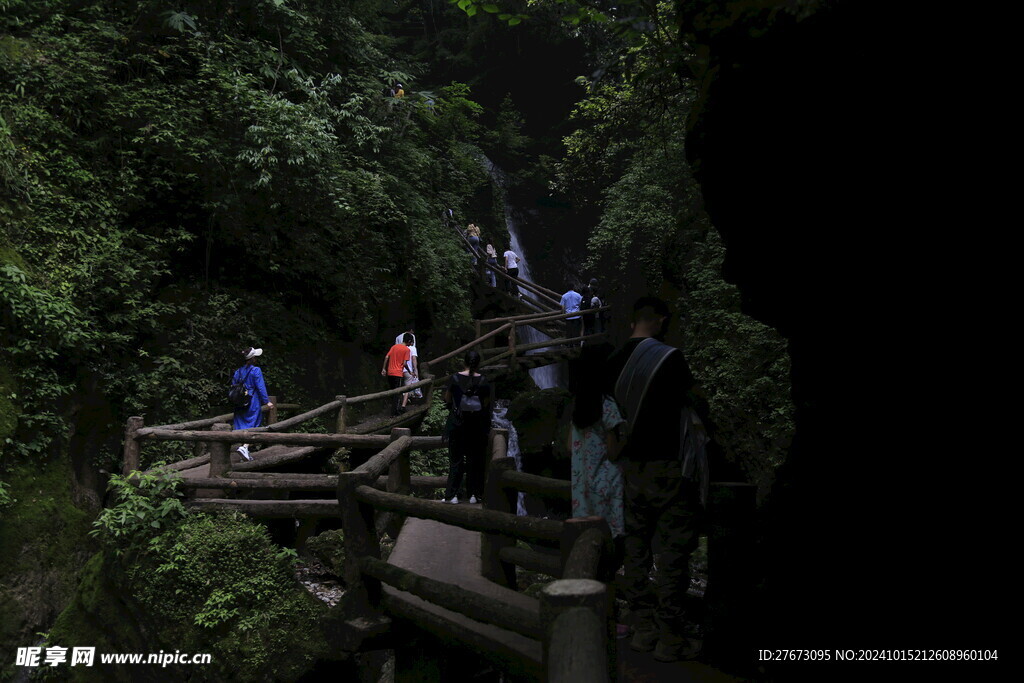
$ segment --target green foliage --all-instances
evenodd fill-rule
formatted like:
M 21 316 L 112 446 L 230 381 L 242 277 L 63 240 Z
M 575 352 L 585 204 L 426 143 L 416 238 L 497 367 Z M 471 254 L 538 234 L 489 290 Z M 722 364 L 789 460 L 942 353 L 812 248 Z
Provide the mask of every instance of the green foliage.
M 173 530 L 156 537 L 144 561 L 127 569 L 136 598 L 152 618 L 165 625 L 167 644 L 178 648 L 177 637 L 184 643 L 207 645 L 214 658 L 226 671 L 229 666 L 232 679 L 291 679 L 308 664 L 323 640 L 315 637 L 317 606 L 295 580 L 292 569 L 296 553 L 273 546 L 266 528 L 238 513 L 218 515 L 191 515 Z
M 5 481 L 0 481 L 0 511 L 9 506 L 17 502 L 11 493 L 8 485 Z
M 426 416 L 425 416 L 420 428 L 420 433 L 426 435 L 441 435 L 449 413 L 449 410 L 443 399 L 444 391 L 437 386 L 432 394 L 432 400 Z
M 449 2 L 465 12 L 468 17 L 475 17 L 481 10 L 486 14 L 490 14 L 495 16 L 500 21 L 506 22 L 510 26 L 515 26 L 519 24 L 524 20 L 530 18 L 528 14 L 515 11 L 510 5 L 510 3 L 480 2 L 473 0 L 449 0 Z
M 89 533 L 111 548 L 119 555 L 125 552 L 144 552 L 159 543 L 154 535 L 174 525 L 185 513 L 185 509 L 179 498 L 183 495 L 178 489 L 181 475 L 158 468 L 150 473 L 133 472 L 126 476 L 112 475 L 109 485 L 115 492 L 117 502 L 112 506 L 104 509 L 93 524 L 95 528 Z
M 343 391 L 339 375 L 309 370 L 340 365 L 328 351 L 346 340 L 373 345 L 380 329 L 392 326 L 391 312 L 454 327 L 469 321 L 463 255 L 453 235 L 439 226 L 442 208 L 459 208 L 485 179 L 474 156 L 479 108 L 461 83 L 441 88 L 429 108 L 422 98 L 388 99 L 380 94 L 389 79 L 412 80 L 416 67 L 397 58 L 389 38 L 373 32 L 380 24 L 379 3 L 307 3 L 235 0 L 173 8 L 157 2 L 6 2 L 0 31 L 0 241 L 9 246 L 0 262 L 0 357 L 18 380 L 20 416 L 11 451 L 23 457 L 42 453 L 58 434 L 68 434 L 67 416 L 86 376 L 102 386 L 116 419 L 143 413 L 151 425 L 219 412 L 226 376 L 237 363 L 237 349 L 253 343 L 266 347 L 271 390 L 290 401 L 321 400 Z
M 682 322 L 679 327 L 690 364 L 707 397 L 712 418 L 728 457 L 743 468 L 750 479 L 766 488 L 785 455 L 793 433 L 793 408 L 789 393 L 789 362 L 785 341 L 773 330 L 741 313 L 739 292 L 722 278 L 724 246 L 704 212 L 699 189 L 686 163 L 684 144 L 687 117 L 694 95 L 689 83 L 679 91 L 649 78 L 667 63 L 656 31 L 628 50 L 634 67 L 592 86 L 590 94 L 573 113 L 580 128 L 566 138 L 566 157 L 559 167 L 558 187 L 580 204 L 597 211 L 600 218 L 589 236 L 587 270 L 602 274 L 602 286 L 611 303 L 625 308 L 640 294 L 655 293 L 672 300 Z

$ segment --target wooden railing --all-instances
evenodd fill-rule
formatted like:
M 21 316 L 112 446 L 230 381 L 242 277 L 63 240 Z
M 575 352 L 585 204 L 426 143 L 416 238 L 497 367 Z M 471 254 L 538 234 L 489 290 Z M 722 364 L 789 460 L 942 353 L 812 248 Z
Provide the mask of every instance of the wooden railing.
M 541 663 L 521 662 L 524 671 L 539 663 L 535 672 L 547 681 L 609 681 L 612 644 L 608 587 L 597 578 L 602 577 L 601 560 L 610 541 L 610 530 L 602 517 L 559 521 L 517 516 L 510 510 L 514 503 L 513 486 L 525 484 L 530 491 L 547 490 L 561 496 L 568 482 L 552 484 L 540 477 L 524 479 L 516 476 L 507 453 L 507 431 L 492 429 L 490 457 L 483 510 L 410 497 L 408 452 L 410 439 L 405 429 L 392 432 L 390 445 L 364 464 L 338 477 L 338 499 L 346 542 L 345 575 L 350 603 L 363 623 L 375 623 L 381 613 L 398 608 L 383 592 L 382 585 L 392 586 L 449 611 L 538 641 L 543 646 Z M 563 577 L 545 586 L 534 609 L 526 609 L 381 561 L 378 530 L 387 524 L 377 520 L 380 514 L 412 516 L 484 533 L 480 572 L 501 584 L 515 588 L 514 568 L 508 571 L 517 554 L 501 554 L 514 547 L 516 540 L 559 542 L 563 559 L 560 570 L 549 574 Z M 460 624 L 435 616 L 431 627 L 445 637 L 458 639 L 466 634 Z M 386 493 L 372 486 L 386 469 L 389 473 Z
M 486 255 L 482 250 L 473 248 L 467 237 L 460 229 L 456 231 L 467 248 L 477 259 L 477 274 L 479 279 L 483 281 L 485 271 L 489 270 L 501 278 L 533 294 L 535 298 L 522 297 L 530 301 L 536 306 L 543 309 L 548 306 L 552 306 L 557 309 L 560 307 L 560 294 L 542 286 L 508 274 L 503 267 L 493 267 L 486 263 Z
M 234 413 L 174 424 L 145 426 L 143 418 L 135 415 L 126 422 L 124 446 L 124 473 L 138 470 L 141 450 L 145 443 L 174 441 L 194 444 L 194 457 L 168 466 L 168 470 L 187 470 L 209 464 L 208 476 L 181 479 L 191 509 L 232 509 L 259 517 L 301 518 L 300 540 L 311 532 L 316 518 L 341 516 L 346 540 L 345 578 L 351 603 L 366 616 L 388 608 L 380 586 L 389 584 L 451 611 L 535 640 L 542 645 L 542 662 L 519 662 L 526 669 L 552 681 L 577 680 L 582 666 L 587 667 L 587 680 L 608 680 L 610 657 L 596 656 L 610 651 L 608 593 L 600 578 L 611 532 L 599 517 L 558 521 L 515 516 L 515 498 L 519 490 L 567 498 L 568 483 L 516 472 L 511 458 L 506 458 L 507 432 L 493 431 L 483 510 L 414 498 L 410 492 L 443 487 L 444 477 L 411 477 L 409 459 L 411 450 L 441 447 L 441 437 L 415 437 L 401 425 L 416 417 L 409 414 L 353 424 L 352 408 L 422 388 L 426 399 L 419 412 L 429 409 L 435 385 L 449 381 L 443 365 L 472 348 L 481 349 L 491 371 L 516 368 L 528 350 L 569 345 L 603 336 L 592 335 L 524 345 L 517 344 L 517 330 L 526 325 L 551 325 L 592 311 L 561 313 L 558 293 L 492 268 L 501 277 L 533 295 L 522 298 L 539 312 L 476 322 L 474 340 L 420 365 L 421 381 L 393 389 L 352 397 L 342 396 L 315 408 L 279 421 L 278 412 L 298 410 L 297 404 L 279 404 L 271 395 L 266 426 L 235 431 L 228 423 Z M 381 561 L 378 535 L 387 529 L 396 538 L 405 516 L 434 520 L 482 533 L 481 575 L 514 590 L 516 565 L 536 569 L 556 578 L 541 594 L 535 609 L 527 610 Z M 380 448 L 374 456 L 351 471 L 334 474 L 268 474 L 252 470 L 290 463 L 316 451 L 333 448 Z M 257 461 L 232 464 L 229 448 L 238 442 L 290 448 L 265 454 Z M 337 498 L 296 500 L 235 498 L 236 492 L 320 493 L 335 490 Z M 289 433 L 295 427 L 324 416 L 333 417 L 333 434 Z M 516 547 L 516 539 L 557 543 L 561 550 L 558 557 Z M 473 637 L 449 623 L 451 634 Z M 494 348 L 482 348 L 490 340 L 501 340 Z M 481 256 L 478 269 L 481 276 L 487 266 Z M 543 362 L 542 356 L 532 356 L 531 363 Z M 387 428 L 391 435 L 372 435 Z M 483 326 L 499 325 L 486 333 Z

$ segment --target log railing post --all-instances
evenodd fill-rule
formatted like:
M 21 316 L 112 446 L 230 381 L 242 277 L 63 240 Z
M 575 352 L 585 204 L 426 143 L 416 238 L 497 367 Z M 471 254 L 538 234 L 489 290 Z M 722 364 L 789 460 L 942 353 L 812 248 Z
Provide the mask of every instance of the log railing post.
M 423 394 L 428 413 L 432 404 L 432 400 L 434 391 L 434 383 L 432 382 L 426 386 Z M 433 376 L 430 371 L 430 367 L 429 363 L 424 363 L 420 369 L 420 379 L 433 379 Z
M 585 530 L 596 528 L 603 530 L 607 528 L 607 523 L 602 517 L 592 516 L 566 519 L 563 525 L 563 530 L 560 545 L 561 565 L 563 569 L 563 574 L 568 559 L 576 542 Z
M 478 319 L 474 319 L 474 339 L 479 339 L 482 335 L 482 322 Z
M 409 496 L 411 489 L 411 474 L 409 454 L 409 450 L 407 449 L 395 458 L 389 466 L 386 490 L 390 493 L 396 493 Z M 397 538 L 405 517 L 397 514 L 390 514 L 387 526 L 387 531 L 392 538 Z M 411 428 L 393 428 L 391 432 L 391 441 L 393 442 L 404 436 L 411 436 Z
M 341 402 L 341 405 L 338 409 L 335 432 L 339 434 L 343 434 L 346 433 L 347 427 L 347 418 L 346 411 L 347 407 L 346 396 L 342 395 L 335 396 L 335 400 Z
M 141 447 L 139 442 L 136 438 L 136 433 L 145 426 L 143 417 L 137 416 L 128 417 L 124 434 L 123 459 L 123 475 L 127 476 L 132 471 L 138 470 L 140 466 L 140 455 Z
M 273 404 L 271 408 L 268 409 L 267 422 L 268 425 L 274 424 L 278 422 L 278 414 L 277 397 L 268 395 L 268 401 Z
M 608 591 L 602 582 L 586 579 L 561 579 L 550 583 L 540 592 L 540 615 L 544 636 L 542 642 L 544 680 L 555 683 L 586 680 L 598 683 L 609 681 L 613 663 L 608 636 L 608 627 L 610 608 Z
M 508 346 L 510 355 L 509 364 L 509 369 L 513 371 L 517 368 L 516 349 L 516 323 L 512 322 L 510 327 L 508 341 Z
M 373 506 L 358 501 L 355 496 L 355 489 L 362 485 L 372 485 L 372 477 L 365 472 L 351 471 L 339 473 L 338 486 L 338 500 L 340 505 L 345 543 L 344 576 L 351 602 L 356 614 L 366 614 L 375 609 L 379 603 L 380 593 L 380 581 L 363 575 L 360 563 L 361 558 L 366 557 L 380 559 L 379 539 L 376 531 Z
M 222 441 L 209 441 L 210 454 L 209 477 L 222 477 L 231 469 L 230 450 L 229 452 L 230 444 Z M 211 426 L 211 431 L 231 431 L 232 427 L 226 423 L 217 423 Z
M 346 397 L 342 395 L 335 396 L 335 401 L 339 401 L 342 403 L 338 409 L 336 420 L 335 432 L 339 434 L 346 434 L 347 426 L 347 414 L 346 416 L 347 404 Z M 342 471 L 347 468 L 344 463 L 339 463 L 340 470 Z M 334 451 L 337 456 L 343 449 L 339 448 Z
M 193 458 L 198 458 L 202 456 L 208 447 L 208 445 L 206 442 L 198 441 L 193 444 Z
M 499 533 L 484 533 L 481 540 L 481 573 L 487 579 L 510 588 L 516 589 L 516 571 L 514 564 L 502 562 L 500 558 L 501 549 L 515 546 L 515 538 Z M 503 474 L 508 471 L 515 471 L 515 459 L 504 455 L 505 449 L 499 446 L 497 457 L 489 461 L 486 475 L 484 497 L 484 509 L 515 514 L 517 494 L 513 491 L 506 491 L 502 485 Z M 507 430 L 492 430 L 492 443 L 501 442 L 503 438 L 507 438 Z

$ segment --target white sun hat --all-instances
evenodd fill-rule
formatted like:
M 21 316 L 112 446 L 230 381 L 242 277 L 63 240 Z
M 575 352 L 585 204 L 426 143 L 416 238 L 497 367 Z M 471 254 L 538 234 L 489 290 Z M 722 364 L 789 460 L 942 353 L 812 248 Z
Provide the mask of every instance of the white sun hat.
M 246 359 L 250 359 L 261 355 L 263 350 L 260 348 L 252 348 L 252 346 L 246 356 Z

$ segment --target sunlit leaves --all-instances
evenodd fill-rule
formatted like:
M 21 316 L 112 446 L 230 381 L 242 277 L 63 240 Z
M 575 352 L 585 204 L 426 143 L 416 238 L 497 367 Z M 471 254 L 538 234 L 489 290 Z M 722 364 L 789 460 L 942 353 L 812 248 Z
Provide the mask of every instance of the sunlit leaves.
M 449 0 L 450 3 L 455 4 L 470 17 L 474 17 L 481 9 L 487 14 L 496 15 L 498 20 L 506 22 L 508 26 L 515 26 L 519 24 L 524 20 L 529 18 L 529 15 L 511 11 L 511 9 L 501 3 L 487 2 L 479 2 L 476 0 Z

